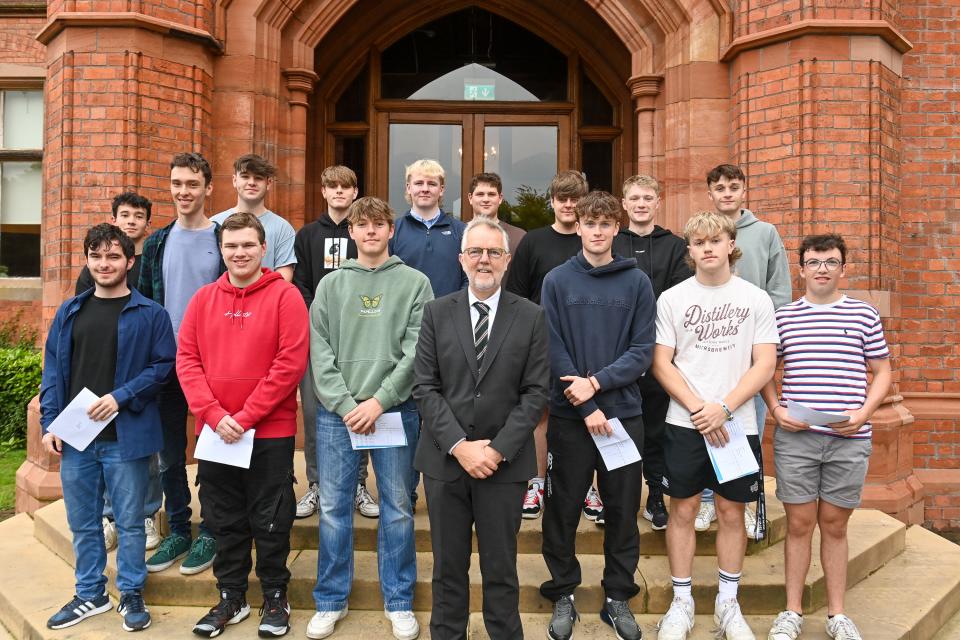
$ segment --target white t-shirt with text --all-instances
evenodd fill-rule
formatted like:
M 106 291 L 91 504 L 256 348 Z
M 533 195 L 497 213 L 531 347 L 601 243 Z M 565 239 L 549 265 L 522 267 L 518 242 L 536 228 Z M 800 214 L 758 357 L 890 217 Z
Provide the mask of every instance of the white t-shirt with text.
M 772 300 L 763 290 L 734 275 L 727 283 L 719 286 L 706 286 L 692 277 L 664 292 L 659 298 L 656 323 L 657 343 L 674 348 L 674 363 L 691 390 L 706 402 L 720 402 L 736 386 L 752 364 L 752 347 L 756 344 L 779 344 Z M 733 411 L 749 436 L 758 434 L 756 414 L 754 404 L 751 398 Z M 681 404 L 671 399 L 666 419 L 666 423 L 694 429 L 688 410 Z

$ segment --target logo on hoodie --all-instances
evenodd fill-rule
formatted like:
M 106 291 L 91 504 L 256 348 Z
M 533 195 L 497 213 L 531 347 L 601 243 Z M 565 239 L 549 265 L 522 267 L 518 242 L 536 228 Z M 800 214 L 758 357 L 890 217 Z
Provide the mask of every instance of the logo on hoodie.
M 359 314 L 369 316 L 381 314 L 380 304 L 383 297 L 383 292 L 374 296 L 360 295 L 362 306 Z

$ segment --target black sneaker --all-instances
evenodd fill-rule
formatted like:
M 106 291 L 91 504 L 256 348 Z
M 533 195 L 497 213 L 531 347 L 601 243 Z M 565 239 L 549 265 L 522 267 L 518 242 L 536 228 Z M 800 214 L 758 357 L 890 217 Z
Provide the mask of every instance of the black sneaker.
M 215 637 L 221 634 L 227 625 L 237 624 L 249 616 L 250 608 L 246 602 L 243 594 L 230 592 L 223 589 L 220 594 L 220 602 L 215 606 L 202 618 L 197 622 L 193 629 L 193 634 L 211 638 Z
M 259 613 L 261 620 L 258 630 L 259 638 L 269 638 L 282 636 L 289 632 L 290 605 L 287 600 L 285 592 L 279 589 L 269 591 L 265 594 L 264 601 Z
M 553 614 L 548 629 L 548 638 L 551 640 L 570 640 L 573 636 L 573 630 L 575 623 L 579 618 L 575 608 L 572 596 L 563 596 L 554 603 Z
M 151 617 L 145 605 L 141 592 L 137 591 L 122 592 L 119 604 L 117 608 L 118 613 L 123 617 L 123 624 L 122 626 L 125 631 L 139 631 L 148 628 L 151 623 Z
M 85 600 L 76 595 L 54 615 L 47 620 L 47 627 L 51 629 L 62 629 L 76 624 L 89 617 L 112 610 L 112 606 L 106 593 L 90 600 Z
M 615 632 L 616 637 L 620 640 L 642 640 L 643 634 L 634 617 L 626 601 L 621 601 L 606 599 L 604 606 L 600 612 L 600 617 L 603 622 L 612 627 Z
M 663 496 L 660 492 L 655 493 L 651 492 L 648 497 L 643 513 L 643 518 L 651 522 L 651 529 L 658 531 L 666 529 L 668 521 L 668 514 L 663 500 Z

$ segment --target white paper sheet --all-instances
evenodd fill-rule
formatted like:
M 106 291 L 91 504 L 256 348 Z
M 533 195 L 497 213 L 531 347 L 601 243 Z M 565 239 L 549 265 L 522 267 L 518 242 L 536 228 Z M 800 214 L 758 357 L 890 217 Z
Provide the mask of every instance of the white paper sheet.
M 738 420 L 734 419 L 724 423 L 730 438 L 729 442 L 722 447 L 713 447 L 707 440 L 707 448 L 716 476 L 721 484 L 759 471 L 759 466 L 748 441 L 742 426 Z
M 119 413 L 114 413 L 106 419 L 101 421 L 94 421 L 87 416 L 87 409 L 100 398 L 85 386 L 54 420 L 47 430 L 53 433 L 79 451 L 83 451 Z
M 611 435 L 591 435 L 608 470 L 612 470 L 640 461 L 641 456 L 634 442 L 627 433 L 619 419 L 615 418 L 609 418 L 608 423 L 613 430 Z
M 376 421 L 374 432 L 365 434 L 358 434 L 348 430 L 352 446 L 354 450 L 398 447 L 407 446 L 406 434 L 403 425 L 401 412 L 382 413 Z
M 788 415 L 793 418 L 807 423 L 807 424 L 820 426 L 847 422 L 850 416 L 843 414 L 819 411 L 789 399 L 787 402 Z
M 240 440 L 234 443 L 226 444 L 213 428 L 205 424 L 197 440 L 194 457 L 198 459 L 249 469 L 251 459 L 255 433 L 255 429 L 246 430 Z

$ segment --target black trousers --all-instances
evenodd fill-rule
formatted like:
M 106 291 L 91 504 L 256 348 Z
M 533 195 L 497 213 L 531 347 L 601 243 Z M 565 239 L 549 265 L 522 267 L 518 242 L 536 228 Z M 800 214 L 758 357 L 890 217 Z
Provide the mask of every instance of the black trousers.
M 649 371 L 639 382 L 642 400 L 644 438 L 642 451 L 643 463 L 643 472 L 648 487 L 651 493 L 662 493 L 662 480 L 665 469 L 664 442 L 665 420 L 669 405 L 670 397 L 653 377 Z
M 290 549 L 290 535 L 295 513 L 295 500 L 293 486 L 293 467 L 294 437 L 254 439 L 250 469 L 200 460 L 198 466 L 199 495 L 202 515 L 217 543 L 217 553 L 213 566 L 219 590 L 246 593 L 251 565 L 251 543 L 255 541 L 257 551 L 256 572 L 264 591 L 275 589 L 286 590 L 290 577 L 286 564 Z
M 465 474 L 453 482 L 437 480 L 424 475 L 424 484 L 428 506 L 434 562 L 432 584 L 431 637 L 440 640 L 466 640 L 469 612 L 469 572 L 473 524 L 476 528 L 482 582 L 484 623 L 491 640 L 523 639 L 523 634 L 519 612 L 519 585 L 517 571 L 517 536 L 521 522 L 523 496 L 527 485 L 526 481 L 501 483 L 475 479 Z
M 642 463 L 638 462 L 612 471 L 608 471 L 583 421 L 578 419 L 570 419 L 550 414 L 548 429 L 548 466 L 544 508 L 542 553 L 552 578 L 539 588 L 543 596 L 554 602 L 563 596 L 572 594 L 581 582 L 581 568 L 576 556 L 576 534 L 585 495 L 596 471 L 599 491 L 604 503 L 604 553 L 605 563 L 602 583 L 606 596 L 615 600 L 628 600 L 640 592 L 634 578 L 639 559 L 639 531 L 637 517 L 640 507 L 642 483 Z M 643 451 L 644 423 L 641 416 L 620 420 L 639 449 Z

